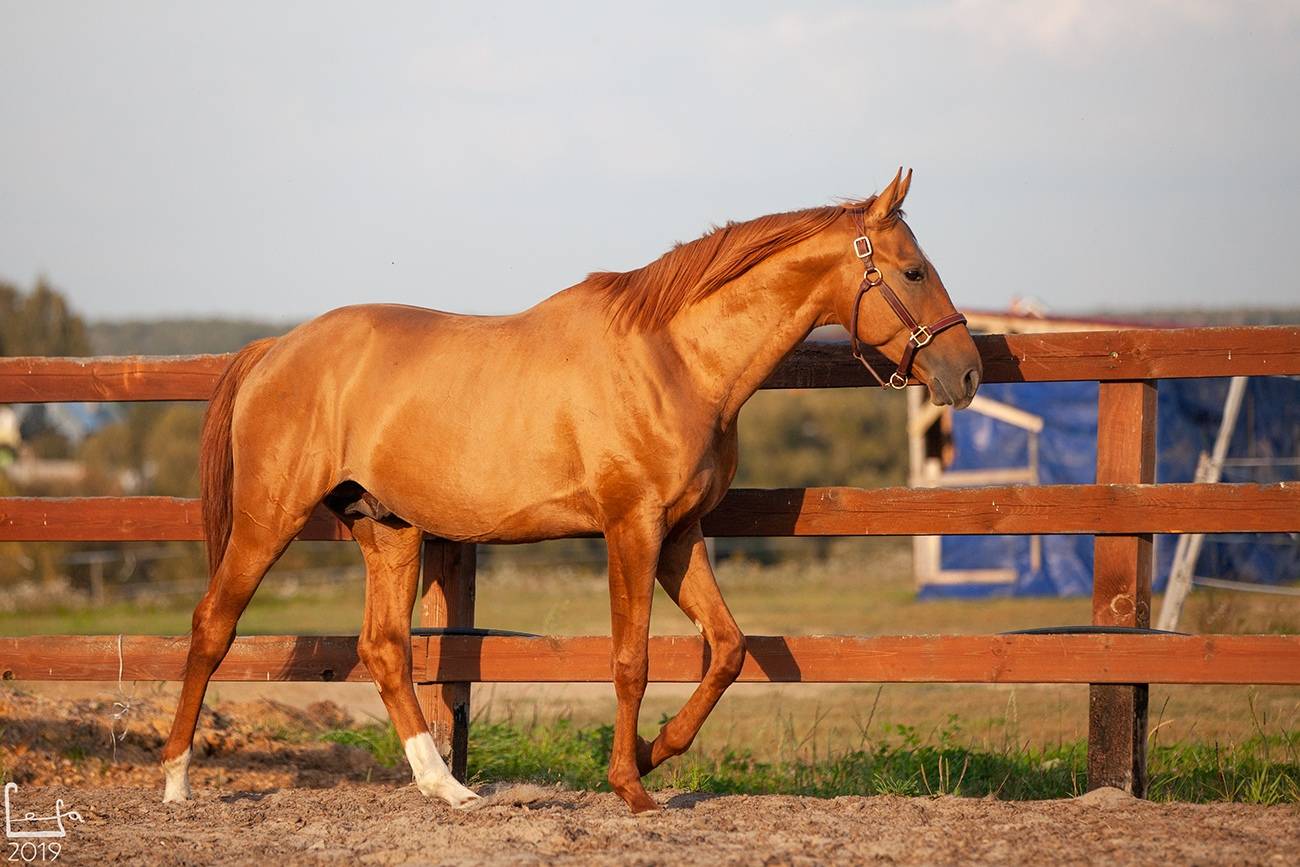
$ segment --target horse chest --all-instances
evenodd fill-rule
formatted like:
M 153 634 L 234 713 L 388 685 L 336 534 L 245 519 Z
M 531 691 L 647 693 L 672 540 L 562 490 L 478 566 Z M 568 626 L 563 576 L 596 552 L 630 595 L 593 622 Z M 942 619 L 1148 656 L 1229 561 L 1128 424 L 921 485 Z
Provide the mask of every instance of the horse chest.
M 669 526 L 675 526 L 681 523 L 695 520 L 713 509 L 722 499 L 730 485 L 736 469 L 736 448 L 733 434 L 730 438 L 724 436 L 719 448 L 710 450 L 698 464 L 698 468 L 690 475 L 680 491 L 668 504 L 667 513 Z
M 666 508 L 668 526 L 676 526 L 681 523 L 695 520 L 711 507 L 715 487 L 713 474 L 711 472 L 707 477 L 694 482 Z

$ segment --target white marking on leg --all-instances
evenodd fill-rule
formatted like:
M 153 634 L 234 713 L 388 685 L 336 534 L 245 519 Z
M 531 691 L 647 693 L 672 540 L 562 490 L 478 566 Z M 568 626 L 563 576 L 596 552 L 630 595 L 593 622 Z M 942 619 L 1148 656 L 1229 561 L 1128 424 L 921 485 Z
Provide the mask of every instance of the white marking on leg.
M 163 803 L 187 801 L 191 797 L 191 793 L 188 781 L 188 770 L 191 758 L 191 749 L 187 748 L 182 754 L 170 760 L 163 762 L 163 767 L 165 774 L 165 789 Z
M 404 749 L 412 770 L 415 782 L 420 791 L 427 796 L 439 797 L 454 807 L 463 807 L 479 799 L 478 795 L 455 780 L 438 751 L 429 733 L 423 733 L 407 739 L 404 743 Z

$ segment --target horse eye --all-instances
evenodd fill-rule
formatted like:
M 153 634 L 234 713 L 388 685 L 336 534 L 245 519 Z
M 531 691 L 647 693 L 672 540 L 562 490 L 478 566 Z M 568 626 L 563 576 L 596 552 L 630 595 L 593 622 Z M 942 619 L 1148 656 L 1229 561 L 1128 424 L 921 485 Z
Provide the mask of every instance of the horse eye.
M 921 282 L 924 277 L 924 271 L 918 268 L 913 268 L 905 271 L 904 275 L 907 280 L 911 282 Z

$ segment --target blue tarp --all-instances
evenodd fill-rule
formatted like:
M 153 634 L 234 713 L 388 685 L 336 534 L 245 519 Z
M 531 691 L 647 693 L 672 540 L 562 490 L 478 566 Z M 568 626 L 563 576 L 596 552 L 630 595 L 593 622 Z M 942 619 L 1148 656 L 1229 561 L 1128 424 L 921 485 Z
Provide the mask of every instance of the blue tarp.
M 968 536 L 943 538 L 940 567 L 946 570 L 1013 569 L 1017 577 L 1013 584 L 924 585 L 921 598 L 1021 595 L 1073 596 L 1091 594 L 1093 541 L 1091 536 L 1042 536 L 1040 569 L 1032 569 L 1029 536 Z M 1094 383 L 1026 383 L 982 385 L 980 394 L 1040 416 L 1045 424 L 1039 438 L 1039 476 L 1041 484 L 1083 484 L 1095 482 L 1098 384 Z M 1229 458 L 1288 458 L 1289 462 L 1224 468 L 1223 482 L 1273 482 L 1297 480 L 1300 470 L 1293 462 L 1300 451 L 1300 381 L 1282 377 L 1258 377 L 1250 379 L 1228 453 Z M 1157 438 L 1157 482 L 1192 482 L 1200 454 L 1212 450 L 1221 420 L 1229 379 L 1163 380 L 1158 389 Z M 1300 577 L 1300 544 L 1295 537 L 1275 534 L 1238 534 L 1207 537 L 1194 574 L 1271 584 Z M 954 413 L 952 433 L 954 454 L 949 470 L 1027 467 L 1029 432 L 975 412 Z M 1177 537 L 1161 536 L 1157 539 L 1153 589 L 1164 589 Z

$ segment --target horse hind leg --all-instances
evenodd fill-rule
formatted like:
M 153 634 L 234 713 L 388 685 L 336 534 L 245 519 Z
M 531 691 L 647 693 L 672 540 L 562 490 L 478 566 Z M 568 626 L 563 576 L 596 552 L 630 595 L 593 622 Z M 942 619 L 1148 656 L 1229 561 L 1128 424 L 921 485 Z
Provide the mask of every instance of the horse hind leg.
M 170 734 L 162 753 L 165 776 L 164 802 L 183 801 L 190 797 L 188 774 L 193 738 L 208 683 L 233 643 L 237 623 L 265 574 L 306 522 L 310 509 L 295 517 L 286 512 L 263 506 L 256 519 L 246 510 L 236 508 L 229 538 L 219 566 L 193 615 L 191 637 L 181 692 Z
M 358 643 L 358 653 L 372 677 L 404 747 L 416 785 L 424 795 L 438 797 L 454 807 L 464 807 L 480 797 L 454 778 L 435 746 L 413 688 L 410 633 L 412 610 L 419 578 L 422 530 L 385 519 L 357 518 L 350 521 L 352 533 L 361 548 L 367 569 L 365 609 L 362 631 Z

